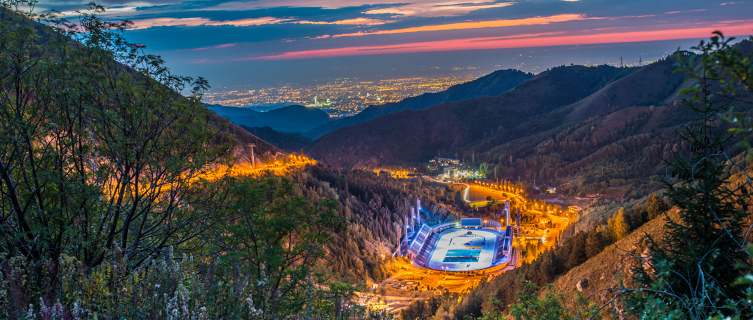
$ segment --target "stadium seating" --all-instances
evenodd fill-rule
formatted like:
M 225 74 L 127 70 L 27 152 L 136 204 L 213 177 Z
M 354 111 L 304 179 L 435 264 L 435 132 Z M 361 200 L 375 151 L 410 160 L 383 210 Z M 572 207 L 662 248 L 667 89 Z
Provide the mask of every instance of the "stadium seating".
M 424 244 L 420 250 L 415 262 L 424 267 L 428 261 L 437 241 L 439 238 L 438 234 L 432 232 L 428 240 Z
M 424 244 L 426 240 L 430 235 L 432 230 L 428 225 L 424 224 L 419 230 L 409 248 L 412 255 L 417 256 L 419 255 L 420 251 Z

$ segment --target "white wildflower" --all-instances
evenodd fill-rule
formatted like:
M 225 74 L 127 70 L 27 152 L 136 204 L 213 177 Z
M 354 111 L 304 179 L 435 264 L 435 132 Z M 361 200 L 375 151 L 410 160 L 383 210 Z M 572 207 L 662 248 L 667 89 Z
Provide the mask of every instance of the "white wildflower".
M 81 308 L 78 303 L 79 302 L 74 302 L 74 307 L 72 310 L 72 312 L 73 320 L 81 320 L 83 315 L 82 313 L 83 313 Z
M 40 305 L 40 313 L 39 311 L 40 317 L 44 320 L 48 320 L 53 319 L 54 314 L 54 310 L 53 309 L 46 306 L 44 302 L 43 298 L 40 297 L 39 301 Z

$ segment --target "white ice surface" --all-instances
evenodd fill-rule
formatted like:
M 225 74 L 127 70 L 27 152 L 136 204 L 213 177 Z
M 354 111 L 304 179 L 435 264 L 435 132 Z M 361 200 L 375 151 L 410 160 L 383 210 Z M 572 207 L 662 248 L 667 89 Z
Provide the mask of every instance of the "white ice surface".
M 449 229 L 442 232 L 437 242 L 427 265 L 430 269 L 453 271 L 466 271 L 484 269 L 492 266 L 497 246 L 497 236 L 494 232 L 482 230 Z M 484 237 L 486 241 L 481 249 L 478 262 L 443 262 L 448 251 L 452 249 L 471 249 L 464 244 L 479 237 Z M 460 237 L 467 234 L 470 230 L 475 237 Z

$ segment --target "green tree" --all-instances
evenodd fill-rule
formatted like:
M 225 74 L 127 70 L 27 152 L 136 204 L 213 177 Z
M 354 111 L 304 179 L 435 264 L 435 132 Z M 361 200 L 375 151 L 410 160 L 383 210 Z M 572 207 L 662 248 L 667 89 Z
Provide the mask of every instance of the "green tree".
M 103 21 L 97 16 L 105 9 L 92 4 L 90 10 L 80 13 L 79 26 L 48 16 L 38 17 L 31 13 L 15 10 L 15 6 L 34 4 L 29 1 L 4 1 L 0 13 L 0 95 L 0 230 L 2 234 L 2 252 L 22 255 L 35 261 L 50 259 L 55 262 L 63 253 L 77 257 L 88 266 L 96 266 L 112 255 L 114 247 L 125 253 L 134 268 L 170 247 L 189 242 L 210 225 L 211 211 L 220 189 L 207 187 L 207 182 L 199 179 L 228 149 L 207 121 L 208 112 L 200 99 L 208 86 L 205 80 L 172 75 L 160 57 L 143 53 L 144 46 L 127 42 L 122 35 L 129 22 L 116 23 Z M 191 95 L 185 96 L 178 94 L 187 90 Z
M 308 293 L 310 289 L 327 285 L 327 277 L 320 266 L 326 253 L 326 247 L 332 241 L 334 232 L 344 229 L 344 219 L 335 214 L 335 199 L 325 199 L 315 204 L 295 191 L 295 185 L 291 180 L 284 178 L 269 177 L 259 180 L 238 180 L 231 185 L 232 201 L 223 217 L 225 221 L 214 236 L 217 240 L 218 251 L 226 253 L 224 259 L 231 263 L 238 263 L 245 276 L 256 285 L 250 294 L 253 298 L 255 308 L 274 318 L 284 318 L 289 315 L 299 314 L 310 300 Z
M 659 216 L 669 209 L 667 205 L 656 193 L 651 193 L 648 197 L 646 208 L 648 215 L 648 219 L 653 219 Z
M 601 234 L 598 230 L 590 231 L 586 241 L 586 255 L 589 259 L 599 254 L 603 249 L 605 245 L 604 241 Z
M 595 312 L 594 305 L 590 303 L 581 295 L 577 295 L 575 300 L 580 307 L 574 310 L 567 307 L 567 302 L 565 297 L 562 293 L 556 294 L 552 293 L 553 287 L 550 283 L 545 287 L 541 288 L 542 294 L 539 287 L 535 284 L 521 278 L 517 283 L 523 287 L 516 291 L 516 302 L 509 306 L 509 315 L 516 320 L 556 320 L 577 319 L 586 318 Z M 490 296 L 491 301 L 497 308 L 490 310 L 484 310 L 481 320 L 497 320 L 506 319 L 508 314 L 503 310 L 508 310 L 494 296 Z
M 587 260 L 586 245 L 587 237 L 582 235 L 578 235 L 571 241 L 567 243 L 570 248 L 570 250 L 568 258 L 566 262 L 566 268 L 570 269 L 574 268 L 581 264 Z
M 630 231 L 630 227 L 626 217 L 625 211 L 622 207 L 618 210 L 617 214 L 608 220 L 608 226 L 611 238 L 615 242 L 625 237 Z
M 680 137 L 690 145 L 691 151 L 689 158 L 675 152 L 675 158 L 666 162 L 679 181 L 665 180 L 665 194 L 669 197 L 671 204 L 680 209 L 678 218 L 666 217 L 666 232 L 660 242 L 648 236 L 650 255 L 648 269 L 641 263 L 635 270 L 635 280 L 641 284 L 645 294 L 635 296 L 633 313 L 661 317 L 677 314 L 696 319 L 705 318 L 717 314 L 751 317 L 750 309 L 738 308 L 735 302 L 744 297 L 742 288 L 734 288 L 733 283 L 741 274 L 735 266 L 750 258 L 743 249 L 743 222 L 747 214 L 744 209 L 751 199 L 738 188 L 727 185 L 729 174 L 725 171 L 728 159 L 722 147 L 732 136 L 715 125 L 719 114 L 728 105 L 718 103 L 711 99 L 711 80 L 708 75 L 716 76 L 707 58 L 708 51 L 704 53 L 700 66 L 694 69 L 704 73 L 698 80 L 694 90 L 687 90 L 688 94 L 696 93 L 691 100 L 684 100 L 685 108 L 697 115 L 695 123 L 680 133 Z M 698 49 L 705 49 L 703 41 Z
M 485 163 L 481 163 L 479 167 L 479 175 L 482 177 L 487 177 L 489 173 L 489 164 L 484 162 Z

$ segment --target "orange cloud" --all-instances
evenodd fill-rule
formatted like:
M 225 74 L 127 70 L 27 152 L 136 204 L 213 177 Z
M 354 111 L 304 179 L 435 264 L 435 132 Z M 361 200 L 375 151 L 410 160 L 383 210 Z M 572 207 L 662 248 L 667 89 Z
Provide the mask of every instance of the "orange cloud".
M 477 21 L 437 25 L 424 26 L 390 30 L 386 30 L 370 32 L 362 32 L 336 35 L 332 37 L 360 36 L 365 35 L 388 34 L 393 34 L 432 31 L 463 30 L 467 29 L 490 28 L 529 25 L 544 25 L 552 23 L 578 20 L 597 19 L 602 18 L 588 18 L 581 14 L 563 14 L 554 16 L 542 17 L 536 17 L 520 19 L 506 20 Z
M 541 36 L 550 34 L 533 34 L 504 37 L 473 38 L 377 46 L 364 46 L 288 52 L 276 55 L 243 58 L 234 60 L 280 60 L 362 55 L 385 54 L 482 49 L 493 49 L 588 44 L 618 43 L 678 39 L 703 38 L 709 36 L 712 31 L 718 30 L 718 26 L 707 26 L 709 27 L 645 31 L 639 31 L 616 33 L 606 33 L 579 35 Z M 725 35 L 734 36 L 745 35 L 753 33 L 753 20 L 749 20 L 744 24 L 724 27 L 723 31 Z

